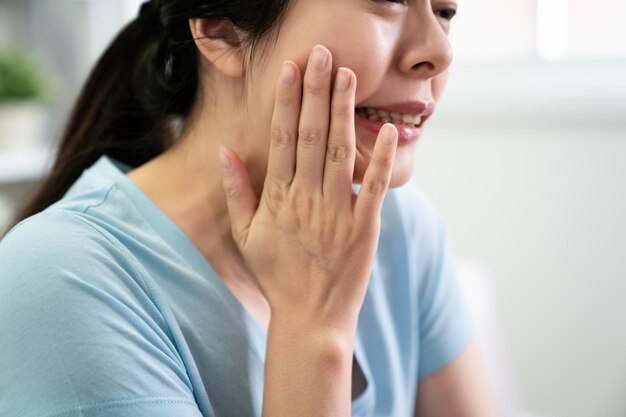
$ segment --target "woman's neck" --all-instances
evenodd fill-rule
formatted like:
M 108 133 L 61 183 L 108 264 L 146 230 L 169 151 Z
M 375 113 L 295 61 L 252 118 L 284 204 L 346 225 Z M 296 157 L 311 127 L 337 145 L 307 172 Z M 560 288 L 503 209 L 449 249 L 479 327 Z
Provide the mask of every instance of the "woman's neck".
M 232 237 L 230 223 L 225 196 L 222 185 L 222 176 L 218 158 L 218 149 L 222 142 L 220 135 L 223 129 L 232 127 L 213 123 L 205 117 L 192 117 L 189 124 L 171 148 L 152 160 L 130 172 L 128 176 L 189 238 L 201 253 L 220 275 L 233 272 L 232 270 L 241 268 L 241 258 Z M 238 132 L 231 129 L 230 138 Z

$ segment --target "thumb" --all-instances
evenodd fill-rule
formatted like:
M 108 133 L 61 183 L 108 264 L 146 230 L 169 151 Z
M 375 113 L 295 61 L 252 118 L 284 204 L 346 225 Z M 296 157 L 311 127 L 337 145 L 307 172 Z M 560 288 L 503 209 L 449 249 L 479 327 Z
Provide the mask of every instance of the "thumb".
M 223 184 L 230 216 L 232 234 L 237 244 L 241 247 L 245 244 L 250 225 L 258 204 L 258 200 L 252 189 L 247 169 L 239 157 L 231 150 L 224 147 L 220 147 L 219 152 L 219 157 L 223 173 Z

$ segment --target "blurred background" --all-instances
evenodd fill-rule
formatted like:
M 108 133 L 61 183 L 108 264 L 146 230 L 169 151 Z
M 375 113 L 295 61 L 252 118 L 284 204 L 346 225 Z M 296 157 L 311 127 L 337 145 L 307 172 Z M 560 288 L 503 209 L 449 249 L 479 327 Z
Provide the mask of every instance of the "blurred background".
M 450 35 L 456 55 L 445 96 L 419 145 L 415 181 L 425 189 L 442 213 L 459 260 L 461 282 L 473 314 L 484 357 L 501 416 L 626 417 L 626 157 L 626 2 L 622 0 L 458 0 L 459 12 Z M 0 81 L 0 235 L 14 209 L 30 193 L 49 166 L 64 119 L 90 67 L 120 27 L 135 15 L 140 2 L 128 0 L 0 0 L 0 73 L 5 79 Z

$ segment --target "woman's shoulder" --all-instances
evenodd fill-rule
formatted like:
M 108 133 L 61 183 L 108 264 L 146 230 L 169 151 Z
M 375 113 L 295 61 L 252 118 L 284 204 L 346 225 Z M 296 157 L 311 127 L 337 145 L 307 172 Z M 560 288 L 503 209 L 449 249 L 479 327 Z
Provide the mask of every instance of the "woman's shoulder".
M 12 228 L 0 241 L 0 258 L 3 262 L 15 265 L 19 263 L 26 264 L 33 259 L 44 259 L 47 265 L 63 267 L 75 266 L 80 267 L 85 264 L 119 264 L 126 265 L 132 257 L 131 253 L 122 246 L 118 230 L 127 231 L 129 223 L 134 219 L 131 205 L 112 176 L 112 164 L 104 158 L 83 172 L 62 198 L 42 211 L 22 221 Z
M 22 221 L 12 228 L 0 241 L 0 259 L 7 262 L 23 259 L 55 259 L 50 265 L 54 265 L 62 262 L 77 261 L 86 259 L 90 256 L 105 252 L 110 252 L 116 246 L 113 240 L 105 234 L 103 230 L 85 214 L 77 211 L 51 207 Z
M 5 296 L 15 296 L 24 291 L 57 290 L 68 294 L 80 284 L 84 284 L 99 288 L 120 288 L 142 287 L 144 293 L 149 291 L 142 279 L 133 259 L 129 252 L 115 241 L 105 230 L 90 220 L 89 216 L 79 212 L 52 208 L 44 211 L 22 221 L 8 232 L 0 242 L 0 282 Z
M 68 415 L 84 411 L 91 416 L 95 409 L 108 415 L 131 413 L 139 407 L 159 415 L 196 415 L 191 412 L 196 408 L 182 361 L 171 338 L 171 330 L 143 277 L 122 249 L 83 214 L 66 210 L 54 209 L 44 211 L 21 222 L 0 241 L 0 332 L 7 337 L 0 341 L 0 351 L 7 353 L 0 358 L 0 387 L 11 387 L 12 395 L 0 404 L 0 415 L 14 415 L 28 398 L 31 415 Z M 55 391 L 52 397 L 43 394 Z

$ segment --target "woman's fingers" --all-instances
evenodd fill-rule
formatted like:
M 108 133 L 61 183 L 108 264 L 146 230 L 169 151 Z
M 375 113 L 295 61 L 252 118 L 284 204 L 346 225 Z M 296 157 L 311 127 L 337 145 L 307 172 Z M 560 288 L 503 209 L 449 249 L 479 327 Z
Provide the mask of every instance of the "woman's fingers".
M 336 76 L 332 100 L 330 130 L 327 147 L 324 171 L 323 191 L 325 199 L 338 202 L 349 202 L 351 198 L 351 191 L 355 157 L 355 129 L 354 114 L 356 83 L 356 77 L 352 71 L 346 68 L 339 68 Z
M 247 238 L 247 234 L 258 204 L 258 200 L 253 192 L 247 170 L 245 166 L 238 156 L 232 151 L 222 147 L 219 151 L 219 157 L 223 173 L 223 185 L 230 217 L 232 234 L 237 244 L 241 247 L 245 245 Z
M 313 49 L 309 59 L 303 82 L 303 93 L 298 134 L 296 172 L 294 182 L 310 190 L 317 189 L 321 191 L 328 133 L 330 93 L 332 58 L 330 53 L 324 46 L 316 45 Z
M 398 131 L 393 124 L 387 123 L 380 129 L 370 162 L 364 176 L 360 190 L 356 201 L 355 210 L 355 216 L 357 220 L 368 224 L 374 214 L 379 217 L 384 197 L 388 188 L 396 152 Z
M 282 185 L 287 185 L 291 183 L 295 172 L 297 135 L 301 101 L 301 78 L 299 70 L 296 64 L 290 61 L 285 61 L 282 65 L 279 82 L 277 83 L 273 117 L 271 124 L 271 137 L 267 173 L 268 179 Z
M 332 55 L 325 47 L 318 45 L 313 48 L 303 78 L 295 63 L 286 60 L 282 65 L 280 80 L 277 86 L 272 126 L 266 186 L 271 185 L 264 190 L 276 189 L 288 192 L 292 185 L 312 193 L 318 190 L 333 207 L 353 201 L 352 184 L 356 147 L 354 112 L 357 79 L 353 72 L 346 68 L 339 68 L 331 94 Z M 391 124 L 385 124 L 381 129 L 359 193 L 354 204 L 354 213 L 361 224 L 369 224 L 374 216 L 378 216 L 389 184 L 397 145 L 397 129 Z M 224 153 L 231 162 L 232 168 L 226 171 L 224 182 L 233 223 L 233 233 L 236 238 L 244 236 L 249 227 L 258 203 L 251 189 L 247 172 L 237 157 L 230 151 Z M 305 193 L 306 198 L 310 198 L 311 194 Z

